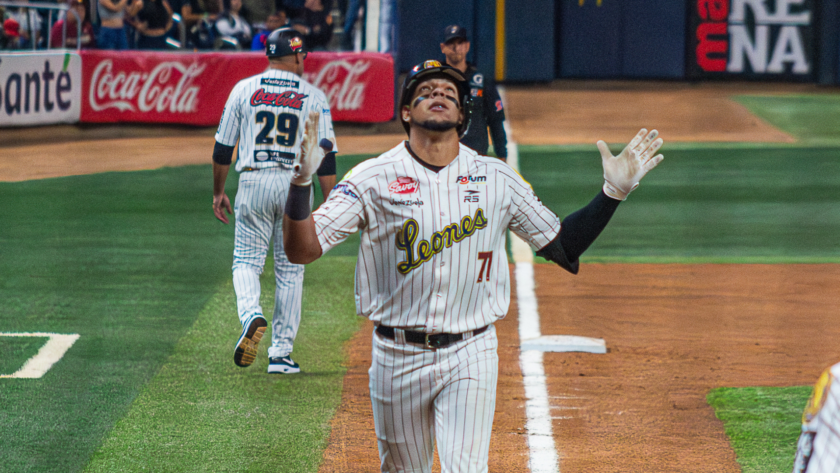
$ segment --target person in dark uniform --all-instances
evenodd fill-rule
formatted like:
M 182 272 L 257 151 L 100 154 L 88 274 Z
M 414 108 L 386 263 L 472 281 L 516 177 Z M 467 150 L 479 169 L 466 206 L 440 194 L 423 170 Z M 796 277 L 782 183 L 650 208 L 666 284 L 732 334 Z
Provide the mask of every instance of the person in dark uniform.
M 503 124 L 505 117 L 502 102 L 495 84 L 492 79 L 487 77 L 465 60 L 470 49 L 470 43 L 467 39 L 466 29 L 458 25 L 450 25 L 444 31 L 443 41 L 440 45 L 441 51 L 446 56 L 446 64 L 459 70 L 466 76 L 473 99 L 473 105 L 469 130 L 459 141 L 485 156 L 488 151 L 488 126 L 490 132 L 496 156 L 503 160 L 507 159 L 507 139 Z

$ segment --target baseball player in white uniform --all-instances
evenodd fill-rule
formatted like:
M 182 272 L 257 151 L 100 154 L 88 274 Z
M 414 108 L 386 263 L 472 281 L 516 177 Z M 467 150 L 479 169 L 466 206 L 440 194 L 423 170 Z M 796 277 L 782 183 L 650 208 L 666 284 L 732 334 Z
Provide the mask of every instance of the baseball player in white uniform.
M 231 207 L 224 188 L 234 149 L 238 140 L 238 151 L 235 169 L 239 172 L 239 185 L 235 202 L 235 240 L 233 278 L 238 314 L 243 329 L 234 351 L 234 361 L 238 366 L 247 367 L 255 360 L 258 345 L 267 327 L 260 301 L 260 275 L 264 268 L 269 242 L 273 242 L 276 280 L 275 305 L 272 323 L 272 343 L 268 350 L 269 373 L 298 373 L 301 367 L 290 357 L 300 320 L 304 266 L 290 263 L 285 254 L 282 237 L 282 217 L 296 155 L 299 153 L 305 118 L 310 111 L 317 111 L 323 118 L 316 132 L 326 156 L 318 172 L 324 199 L 335 184 L 335 140 L 328 101 L 322 92 L 301 78 L 306 53 L 300 34 L 289 28 L 281 28 L 272 32 L 266 40 L 266 54 L 269 59 L 269 67 L 265 72 L 240 81 L 231 92 L 221 118 L 213 154 L 214 184 L 213 208 L 216 217 L 227 225 Z
M 308 117 L 301 162 L 297 163 L 284 218 L 284 239 L 290 260 L 301 263 L 311 262 L 355 232 L 362 232 L 356 272 L 356 305 L 358 314 L 374 321 L 370 390 L 382 472 L 430 472 L 436 442 L 443 472 L 487 472 L 498 372 L 497 339 L 493 323 L 506 315 L 510 298 L 510 276 L 505 247 L 506 231 L 511 230 L 544 256 L 576 274 L 579 256 L 599 234 L 620 202 L 663 157 L 655 154 L 663 140 L 643 129 L 620 155 L 614 158 L 604 142 L 597 143 L 603 158 L 606 184 L 592 203 L 562 221 L 540 202 L 528 183 L 502 160 L 480 155 L 458 141 L 468 126 L 470 90 L 461 71 L 435 61 L 426 61 L 408 72 L 403 88 L 399 114 L 410 139 L 376 158 L 361 163 L 345 176 L 322 206 L 310 215 L 308 182 L 322 154 L 308 134 L 319 121 L 315 113 Z
M 824 371 L 814 387 L 813 393 L 803 414 L 802 430 L 798 443 L 793 472 L 798 473 L 840 473 L 840 362 Z

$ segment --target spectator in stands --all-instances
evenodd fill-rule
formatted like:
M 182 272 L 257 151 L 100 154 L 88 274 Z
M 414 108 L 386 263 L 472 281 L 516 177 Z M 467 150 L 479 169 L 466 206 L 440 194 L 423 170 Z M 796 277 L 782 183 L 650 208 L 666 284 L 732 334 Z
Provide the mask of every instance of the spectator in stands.
M 95 46 L 93 27 L 88 17 L 88 0 L 66 0 L 70 8 L 66 14 L 65 18 L 60 19 L 52 26 L 50 48 L 58 48 L 62 47 L 63 34 L 66 34 L 66 41 L 63 46 L 70 49 L 75 49 L 80 45 L 81 48 L 90 48 Z M 77 25 L 79 20 L 81 20 L 81 38 L 78 38 L 78 30 Z M 63 32 L 66 23 L 66 33 Z
M 213 49 L 215 38 L 217 34 L 215 26 L 215 22 L 222 10 L 221 0 L 203 0 L 204 3 L 200 3 L 199 0 L 189 0 L 190 5 L 186 11 L 189 15 L 189 18 L 194 18 L 196 9 L 201 8 L 203 13 L 198 15 L 198 19 L 191 28 L 188 29 L 189 33 L 188 38 L 191 46 L 200 49 Z
M 3 40 L 3 49 L 17 49 L 20 45 L 19 23 L 13 18 L 8 18 L 4 20 L 3 27 L 4 27 Z
M 317 50 L 326 50 L 326 48 L 332 38 L 333 30 L 332 26 L 333 22 L 331 13 L 332 5 L 332 0 L 306 0 L 302 15 L 296 18 L 292 16 L 291 23 L 291 27 L 303 34 L 305 47 L 310 51 Z
M 343 32 L 341 40 L 341 50 L 354 50 L 354 37 L 355 24 L 358 19 L 361 7 L 366 6 L 366 2 L 363 0 L 350 0 L 344 18 Z
M 254 38 L 252 42 L 251 49 L 257 51 L 264 51 L 266 46 L 265 45 L 267 36 L 274 30 L 286 25 L 287 19 L 285 11 L 282 9 L 272 14 L 266 19 L 265 28 L 260 31 Z
M 20 7 L 16 9 L 11 9 L 7 11 L 7 19 L 14 19 L 18 25 L 18 47 L 28 49 L 32 48 L 33 42 L 36 46 L 39 46 L 42 38 L 40 33 L 43 25 L 42 19 L 37 10 L 33 8 Z
M 304 11 L 305 0 L 275 0 L 275 10 L 278 11 L 282 10 L 286 12 L 287 18 L 290 20 L 297 19 L 303 15 Z
M 98 0 L 98 12 L 100 20 L 100 28 L 96 39 L 97 45 L 100 49 L 123 50 L 128 49 L 128 43 L 127 39 L 124 19 L 126 15 L 132 17 L 136 15 L 143 6 L 143 0 Z
M 167 0 L 143 0 L 143 5 L 137 14 L 136 19 L 132 22 L 139 35 L 137 39 L 137 49 L 150 50 L 162 50 L 167 49 L 167 33 L 173 25 L 172 14 L 172 10 Z
M 250 25 L 240 14 L 242 7 L 242 0 L 223 0 L 224 11 L 219 16 L 215 24 L 217 32 L 221 35 L 235 38 L 240 46 L 246 50 L 251 43 L 252 37 L 252 33 Z

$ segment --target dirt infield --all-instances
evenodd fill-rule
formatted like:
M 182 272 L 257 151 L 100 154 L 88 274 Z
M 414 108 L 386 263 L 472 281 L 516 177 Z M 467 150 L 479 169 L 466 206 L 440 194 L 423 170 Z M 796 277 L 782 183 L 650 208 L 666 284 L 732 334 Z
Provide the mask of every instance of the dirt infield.
M 513 130 L 513 138 L 520 144 L 593 144 L 600 139 L 614 143 L 627 142 L 640 127 L 657 128 L 667 143 L 679 141 L 766 142 L 793 142 L 793 137 L 772 127 L 729 98 L 733 95 L 818 92 L 814 85 L 713 84 L 606 82 L 559 82 L 551 85 L 524 87 L 509 86 L 506 90 L 506 113 Z M 20 129 L 0 129 L 0 148 L 4 149 L 0 163 L 0 181 L 17 181 L 112 171 L 129 171 L 179 165 L 209 163 L 213 147 L 215 128 L 193 128 L 178 126 L 63 125 Z M 401 126 L 395 122 L 368 126 L 337 125 L 339 154 L 380 154 L 406 138 Z
M 690 472 L 731 472 L 740 471 L 721 424 L 705 401 L 707 390 L 720 386 L 799 385 L 812 383 L 823 368 L 840 358 L 840 331 L 833 311 L 838 302 L 835 289 L 840 283 L 840 265 L 585 265 L 576 278 L 550 265 L 536 265 L 535 274 L 543 334 L 569 334 L 604 338 L 610 351 L 605 355 L 577 354 L 545 354 L 545 366 L 553 412 L 554 433 L 563 472 Z M 683 141 L 791 142 L 795 139 L 754 116 L 728 97 L 737 94 L 815 91 L 814 86 L 771 86 L 756 84 L 602 83 L 572 82 L 533 87 L 507 87 L 506 112 L 519 144 L 590 144 L 599 139 L 624 143 L 642 126 L 659 129 L 666 142 Z M 71 175 L 210 163 L 214 130 L 177 127 L 60 126 L 0 130 L 0 181 L 18 181 Z M 336 416 L 321 472 L 360 472 L 379 471 L 367 383 L 371 328 L 370 323 L 352 340 L 342 401 Z M 500 342 L 500 375 L 489 471 L 527 472 L 528 452 L 525 433 L 524 391 L 519 363 L 518 316 L 515 297 L 509 315 L 497 325 Z M 379 154 L 406 137 L 397 123 L 374 127 L 337 127 L 339 154 Z
M 563 472 L 740 472 L 722 424 L 704 398 L 710 389 L 721 387 L 812 385 L 823 369 L 840 359 L 840 326 L 835 322 L 838 297 L 833 289 L 840 285 L 840 265 L 740 265 L 586 264 L 575 277 L 552 265 L 535 265 L 536 290 L 543 334 L 568 334 L 604 338 L 609 350 L 605 355 L 578 353 L 545 353 L 544 363 L 553 410 L 553 430 Z M 372 325 L 368 324 L 353 340 L 341 407 L 332 424 L 333 429 L 321 472 L 377 472 L 378 462 L 367 383 Z M 500 341 L 500 375 L 490 460 L 490 472 L 528 472 L 522 376 L 519 366 L 518 317 L 515 296 L 508 316 L 497 325 Z

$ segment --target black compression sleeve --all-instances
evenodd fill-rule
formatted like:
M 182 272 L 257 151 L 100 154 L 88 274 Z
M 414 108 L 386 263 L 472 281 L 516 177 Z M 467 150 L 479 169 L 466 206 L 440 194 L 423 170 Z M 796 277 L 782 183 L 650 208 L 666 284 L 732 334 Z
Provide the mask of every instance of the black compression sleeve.
M 335 160 L 336 152 L 328 152 L 325 156 L 321 164 L 316 173 L 319 176 L 330 176 L 336 174 L 336 158 Z
M 293 220 L 298 221 L 304 220 L 309 217 L 311 209 L 310 206 L 310 193 L 311 185 L 305 186 L 299 186 L 291 184 L 285 207 L 285 214 Z
M 232 158 L 234 150 L 234 146 L 227 146 L 220 143 L 216 142 L 214 147 L 213 154 L 212 158 L 215 163 L 222 165 L 230 165 L 232 161 Z
M 609 197 L 601 191 L 588 205 L 566 217 L 562 222 L 560 235 L 538 252 L 537 255 L 555 262 L 571 272 L 577 273 L 579 257 L 595 240 L 608 223 L 621 201 Z

